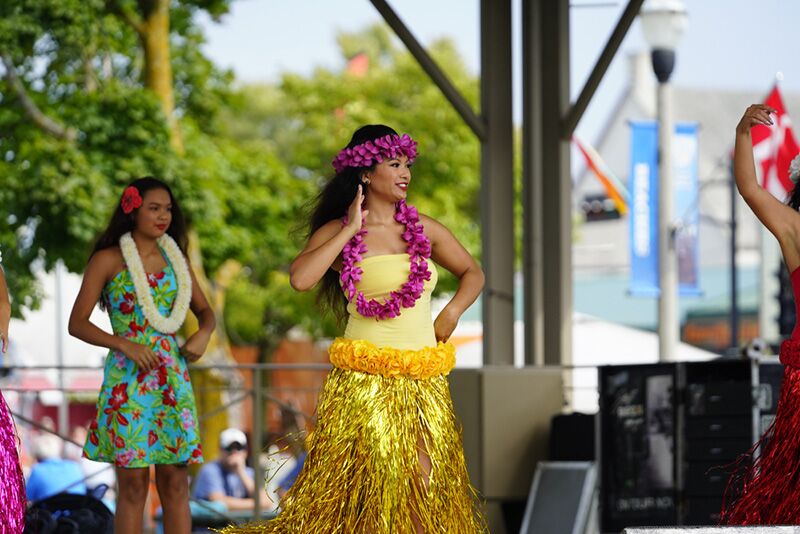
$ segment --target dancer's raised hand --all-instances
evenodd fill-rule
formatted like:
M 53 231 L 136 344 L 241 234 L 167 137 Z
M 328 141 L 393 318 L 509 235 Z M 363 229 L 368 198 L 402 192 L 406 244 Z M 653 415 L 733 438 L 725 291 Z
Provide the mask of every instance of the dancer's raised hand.
M 734 174 L 737 187 L 741 195 L 761 222 L 777 239 L 780 244 L 786 266 L 792 271 L 800 265 L 800 219 L 795 205 L 790 207 L 779 200 L 758 183 L 751 130 L 756 125 L 771 127 L 774 123 L 771 114 L 776 114 L 776 109 L 764 104 L 754 104 L 747 107 L 736 128 L 734 155 Z
M 348 210 L 348 228 L 352 230 L 354 234 L 360 230 L 363 222 L 370 210 L 363 209 L 363 204 L 365 196 L 363 192 L 363 186 L 359 184 L 357 193 Z
M 736 128 L 738 133 L 747 133 L 753 126 L 758 125 L 770 126 L 773 125 L 773 121 L 769 114 L 776 114 L 776 109 L 764 104 L 753 104 L 746 109 Z

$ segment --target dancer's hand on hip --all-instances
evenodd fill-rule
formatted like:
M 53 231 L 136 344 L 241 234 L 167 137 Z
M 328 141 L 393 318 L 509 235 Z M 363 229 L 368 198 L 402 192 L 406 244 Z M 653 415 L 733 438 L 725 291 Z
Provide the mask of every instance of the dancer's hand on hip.
M 127 339 L 121 350 L 130 360 L 134 361 L 141 370 L 149 372 L 158 367 L 161 363 L 160 359 L 149 346 L 134 342 Z
M 438 342 L 447 342 L 452 334 L 458 322 L 459 316 L 452 308 L 445 307 L 438 315 L 434 322 L 434 329 L 436 338 Z
M 185 343 L 180 349 L 181 354 L 190 362 L 196 362 L 202 357 L 206 350 L 210 339 L 210 335 L 201 330 L 199 330 L 189 337 Z

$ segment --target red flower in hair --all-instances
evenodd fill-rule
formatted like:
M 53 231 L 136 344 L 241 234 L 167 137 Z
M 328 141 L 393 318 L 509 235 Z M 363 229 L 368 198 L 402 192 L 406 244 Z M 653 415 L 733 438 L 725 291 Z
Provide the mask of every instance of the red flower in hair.
M 130 214 L 133 210 L 138 208 L 142 205 L 143 201 L 138 189 L 134 186 L 130 186 L 125 189 L 122 197 L 121 204 L 122 209 L 125 214 Z

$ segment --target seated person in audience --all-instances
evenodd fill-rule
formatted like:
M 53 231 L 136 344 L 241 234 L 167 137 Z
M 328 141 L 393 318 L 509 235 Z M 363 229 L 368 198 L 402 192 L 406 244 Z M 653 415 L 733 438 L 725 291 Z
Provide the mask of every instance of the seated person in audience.
M 34 451 L 37 461 L 33 466 L 26 485 L 27 500 L 35 502 L 63 492 L 81 494 L 86 494 L 86 487 L 82 470 L 77 462 L 61 458 L 61 441 L 57 436 L 47 433 L 39 436 L 35 444 Z
M 278 486 L 277 492 L 280 499 L 283 499 L 288 491 L 295 482 L 303 467 L 306 456 L 306 453 L 303 451 L 296 457 L 295 462 L 291 469 L 281 480 Z
M 220 455 L 218 459 L 203 466 L 197 476 L 194 484 L 193 495 L 194 500 L 203 500 L 224 503 L 228 510 L 252 510 L 254 506 L 254 499 L 255 491 L 261 491 L 262 510 L 272 510 L 274 506 L 263 488 L 263 484 L 256 485 L 254 478 L 254 470 L 246 465 L 247 451 L 247 440 L 245 435 L 240 429 L 230 428 L 222 432 L 219 439 Z

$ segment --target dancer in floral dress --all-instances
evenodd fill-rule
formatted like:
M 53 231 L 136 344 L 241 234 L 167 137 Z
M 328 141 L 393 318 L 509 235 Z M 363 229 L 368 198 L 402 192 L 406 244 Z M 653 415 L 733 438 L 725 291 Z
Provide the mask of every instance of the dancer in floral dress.
M 156 465 L 156 481 L 162 508 L 166 533 L 185 533 L 191 530 L 187 464 L 203 462 L 193 393 L 186 361 L 195 361 L 203 355 L 215 325 L 214 314 L 194 279 L 185 254 L 187 240 L 183 216 L 168 186 L 159 180 L 148 177 L 136 180 L 125 190 L 108 227 L 98 240 L 85 272 L 82 286 L 73 308 L 69 328 L 72 335 L 89 343 L 109 348 L 95 419 L 90 427 L 83 455 L 91 459 L 115 464 L 119 486 L 115 523 L 116 533 L 141 533 L 145 500 L 149 485 L 149 466 Z M 200 329 L 180 347 L 176 335 L 190 308 L 199 319 Z M 106 333 L 88 320 L 97 302 L 108 311 L 114 334 Z

